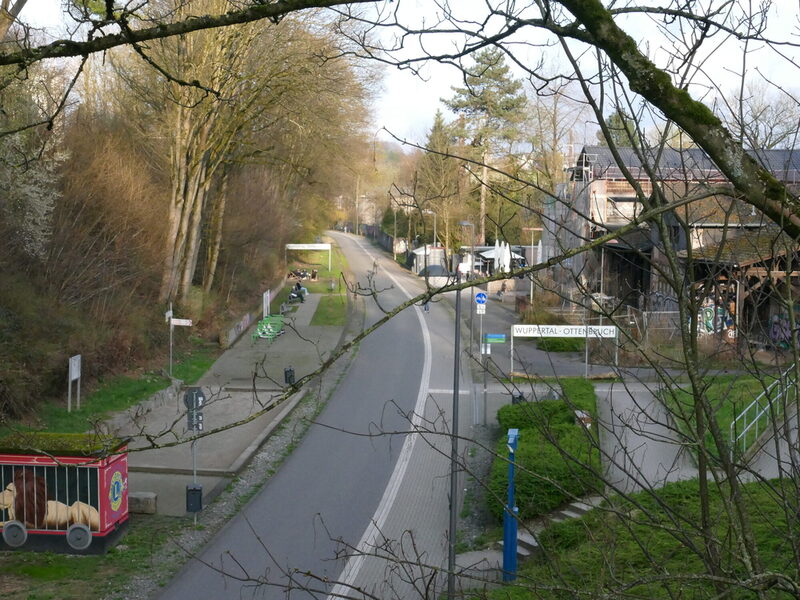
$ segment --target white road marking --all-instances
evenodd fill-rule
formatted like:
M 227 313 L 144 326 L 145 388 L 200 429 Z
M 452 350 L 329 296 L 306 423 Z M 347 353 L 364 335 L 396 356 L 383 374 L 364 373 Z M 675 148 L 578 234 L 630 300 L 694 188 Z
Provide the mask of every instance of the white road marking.
M 453 395 L 453 388 L 449 389 L 429 389 L 428 392 L 430 394 L 446 394 Z M 471 392 L 469 390 L 459 389 L 459 395 L 470 395 Z
M 383 528 L 398 494 L 403 479 L 410 462 L 410 458 L 418 437 L 418 433 L 410 433 L 405 440 L 394 469 L 380 502 L 368 526 L 356 547 L 356 555 L 349 559 L 337 583 L 328 595 L 328 599 L 345 597 L 350 593 L 370 547 L 379 541 L 379 535 Z M 431 341 L 430 334 L 421 307 L 414 307 L 422 331 L 424 353 L 423 370 L 417 399 L 412 419 L 412 431 L 421 426 L 424 409 L 429 390 L 432 361 Z M 382 273 L 389 277 L 397 288 L 409 299 L 413 297 L 387 269 Z M 376 257 L 356 239 L 355 241 L 368 257 L 376 261 Z

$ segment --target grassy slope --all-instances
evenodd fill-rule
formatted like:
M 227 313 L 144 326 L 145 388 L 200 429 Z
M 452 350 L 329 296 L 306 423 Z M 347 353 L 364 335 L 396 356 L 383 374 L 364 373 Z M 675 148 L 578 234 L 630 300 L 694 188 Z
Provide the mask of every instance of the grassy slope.
M 489 596 L 494 599 L 519 598 L 572 598 L 605 594 L 612 598 L 712 598 L 715 593 L 710 584 L 701 577 L 691 577 L 704 573 L 701 557 L 703 542 L 696 529 L 699 518 L 696 480 L 668 485 L 657 493 L 664 506 L 644 492 L 633 496 L 635 504 L 619 500 L 615 512 L 595 510 L 580 518 L 554 524 L 539 536 L 544 552 L 542 557 L 522 565 L 519 572 L 521 584 L 495 591 Z M 782 571 L 791 552 L 785 543 L 786 515 L 763 485 L 746 485 L 747 502 L 751 509 L 756 540 L 767 570 Z M 712 505 L 716 533 L 722 544 L 724 568 L 728 577 L 743 577 L 744 571 L 737 545 L 730 540 L 729 521 L 719 495 L 714 495 Z M 752 591 L 737 590 L 725 598 L 755 598 Z M 680 542 L 681 538 L 694 545 L 696 553 Z M 681 579 L 660 578 L 666 575 L 688 576 Z M 784 597 L 776 593 L 768 598 Z

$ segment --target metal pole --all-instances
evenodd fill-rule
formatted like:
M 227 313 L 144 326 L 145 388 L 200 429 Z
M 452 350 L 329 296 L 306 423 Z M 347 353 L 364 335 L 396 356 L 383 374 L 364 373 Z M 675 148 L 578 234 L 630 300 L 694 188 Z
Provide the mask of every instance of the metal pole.
M 603 313 L 605 309 L 604 288 L 604 248 L 605 247 L 601 246 L 600 276 L 600 291 L 601 299 L 600 297 L 601 307 L 599 321 L 599 325 L 602 326 L 603 322 Z M 613 323 L 613 316 L 612 321 Z
M 529 274 L 530 280 L 530 303 L 532 308 L 533 300 L 534 287 L 533 278 L 533 274 L 531 273 Z M 532 228 L 531 233 L 531 261 L 533 264 L 533 249 L 534 231 Z M 537 255 L 537 261 L 539 258 Z
M 514 480 L 515 464 L 515 453 L 517 446 L 519 433 L 519 429 L 508 429 L 507 447 L 509 455 L 507 499 L 506 509 L 504 513 L 503 575 L 503 581 L 507 582 L 516 580 L 517 562 L 517 547 L 518 509 L 515 505 L 515 484 Z
M 197 484 L 197 478 L 196 471 L 197 473 L 196 464 L 196 439 L 193 439 L 191 443 L 192 465 L 192 470 L 193 484 Z M 194 512 L 193 517 L 194 525 L 197 526 L 197 512 Z M 197 411 L 196 407 L 194 410 Z
M 394 218 L 394 230 L 392 243 L 393 259 L 396 263 L 396 250 L 397 228 L 397 209 L 395 208 L 393 212 Z
M 68 413 L 71 412 L 72 396 L 71 372 L 69 368 L 68 370 Z
M 454 369 L 452 413 L 451 451 L 449 524 L 447 596 L 449 600 L 454 600 L 456 596 L 455 585 L 455 569 L 457 518 L 457 497 L 458 492 L 457 477 L 458 467 L 457 463 L 458 451 L 459 399 L 460 336 L 461 292 L 459 288 L 456 294 L 456 307 L 454 345 Z M 456 282 L 460 284 L 460 272 L 457 272 Z
M 585 306 L 584 312 L 585 342 L 585 378 L 588 378 L 589 374 L 589 350 L 588 335 L 589 331 L 588 318 L 588 310 Z
M 80 410 L 81 404 L 81 389 L 80 385 L 81 381 L 80 375 L 77 379 L 77 409 Z
M 170 324 L 169 347 L 169 376 L 172 377 L 173 373 L 173 333 L 174 327 L 170 317 Z
M 482 425 L 488 425 L 487 395 L 488 359 L 488 355 L 484 355 L 483 366 L 483 420 Z M 484 349 L 483 342 L 481 342 L 481 346 L 482 350 Z
M 472 355 L 473 351 L 473 340 L 472 342 L 473 334 L 474 312 L 474 298 L 471 298 L 470 307 L 470 321 L 469 344 L 469 354 Z M 475 228 L 474 224 L 471 224 L 471 230 L 472 234 L 471 239 L 471 250 L 470 271 L 474 273 L 474 268 L 475 252 L 474 248 L 475 236 Z M 471 296 L 473 295 L 471 291 Z
M 483 314 L 481 314 L 479 318 L 479 337 L 478 344 L 479 348 L 481 348 L 483 343 L 484 343 L 483 334 L 483 329 L 482 324 L 483 318 Z
M 510 356 L 510 366 L 509 375 L 513 382 L 513 377 L 514 347 L 514 343 L 513 324 L 510 333 L 510 349 L 511 347 Z

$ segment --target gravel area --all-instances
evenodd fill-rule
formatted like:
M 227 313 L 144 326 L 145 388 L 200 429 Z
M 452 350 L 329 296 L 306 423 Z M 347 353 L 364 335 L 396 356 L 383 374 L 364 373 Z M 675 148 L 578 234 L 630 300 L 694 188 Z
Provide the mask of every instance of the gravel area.
M 487 509 L 486 497 L 488 493 L 485 486 L 488 482 L 492 464 L 494 459 L 494 449 L 499 429 L 497 426 L 474 426 L 470 432 L 471 442 L 465 442 L 464 459 L 465 470 L 464 481 L 464 500 L 462 509 L 459 514 L 458 527 L 458 551 L 481 550 L 499 541 L 493 537 L 487 538 L 487 532 L 492 533 L 498 525 Z

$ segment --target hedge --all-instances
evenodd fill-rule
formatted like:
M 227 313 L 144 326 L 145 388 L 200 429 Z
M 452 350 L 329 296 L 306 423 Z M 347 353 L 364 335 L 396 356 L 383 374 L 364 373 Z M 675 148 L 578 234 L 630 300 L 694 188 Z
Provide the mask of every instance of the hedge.
M 575 498 L 590 494 L 602 489 L 599 451 L 595 448 L 596 428 L 589 431 L 575 423 L 574 410 L 584 410 L 596 417 L 596 401 L 591 383 L 582 379 L 561 380 L 562 400 L 548 400 L 503 406 L 498 413 L 502 434 L 497 446 L 497 456 L 492 467 L 489 484 L 489 509 L 494 516 L 501 520 L 507 491 L 507 461 L 506 432 L 508 428 L 518 428 L 520 433 L 516 457 L 516 500 L 521 519 L 528 520 L 547 513 Z

